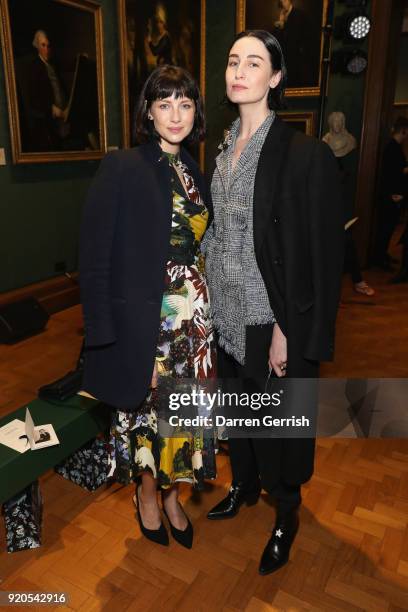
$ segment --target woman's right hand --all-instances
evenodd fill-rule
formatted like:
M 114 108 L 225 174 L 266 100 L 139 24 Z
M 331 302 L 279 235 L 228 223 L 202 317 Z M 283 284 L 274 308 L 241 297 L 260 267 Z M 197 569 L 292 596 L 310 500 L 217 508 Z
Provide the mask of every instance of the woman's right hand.
M 155 361 L 152 377 L 151 384 L 151 388 L 153 389 L 157 388 L 158 375 L 157 368 L 157 364 Z

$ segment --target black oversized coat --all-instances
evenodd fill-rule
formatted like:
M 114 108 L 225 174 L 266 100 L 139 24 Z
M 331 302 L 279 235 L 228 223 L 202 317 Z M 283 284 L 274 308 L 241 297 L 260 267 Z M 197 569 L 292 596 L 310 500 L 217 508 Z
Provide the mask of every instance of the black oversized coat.
M 155 141 L 132 149 L 113 152 L 106 155 L 91 186 L 83 213 L 80 237 L 79 260 L 79 277 L 85 329 L 85 364 L 83 388 L 97 398 L 120 409 L 135 410 L 145 397 L 152 378 L 160 320 L 160 314 L 170 239 L 172 210 L 172 194 L 169 162 Z M 180 158 L 187 164 L 204 200 L 205 185 L 197 165 L 188 153 L 182 149 Z
M 306 377 L 311 375 L 311 362 L 329 361 L 333 360 L 336 316 L 339 302 L 344 255 L 344 215 L 337 163 L 329 147 L 324 143 L 293 130 L 277 117 L 270 129 L 260 155 L 255 181 L 254 194 L 254 245 L 257 262 L 268 292 L 271 306 L 280 327 L 287 338 L 288 348 L 288 375 L 295 377 Z
M 340 295 L 344 253 L 344 214 L 338 167 L 335 157 L 326 144 L 294 130 L 276 117 L 269 131 L 260 154 L 255 180 L 253 207 L 254 247 L 257 263 L 268 293 L 270 304 L 279 325 L 287 339 L 287 376 L 293 378 L 316 378 L 319 372 L 319 362 L 333 360 L 336 317 Z M 306 482 L 313 473 L 315 440 L 311 438 L 273 438 L 264 449 L 267 454 L 264 463 L 268 467 L 261 476 L 265 488 L 269 490 L 280 481 L 296 485 Z M 259 326 L 247 329 L 245 370 L 248 377 L 266 377 L 271 335 L 267 336 Z

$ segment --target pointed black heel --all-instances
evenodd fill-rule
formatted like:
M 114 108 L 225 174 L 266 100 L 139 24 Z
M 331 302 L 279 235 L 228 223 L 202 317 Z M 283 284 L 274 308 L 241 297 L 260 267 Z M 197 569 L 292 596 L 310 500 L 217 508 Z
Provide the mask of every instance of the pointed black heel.
M 184 530 L 180 530 L 175 527 L 171 522 L 164 505 L 164 497 L 162 492 L 162 501 L 163 511 L 169 523 L 170 529 L 172 536 L 178 543 L 186 548 L 191 549 L 192 547 L 194 531 L 193 533 L 193 527 L 181 504 L 179 504 L 187 520 L 187 526 Z
M 154 542 L 165 546 L 169 546 L 169 540 L 168 533 L 162 521 L 158 530 L 147 529 L 144 525 L 142 521 L 140 512 L 139 507 L 140 507 L 139 494 L 139 484 L 136 488 L 136 496 L 137 504 L 135 503 L 136 509 L 136 513 L 141 531 L 144 536 L 148 539 Z M 135 502 L 135 498 L 133 498 L 134 502 Z

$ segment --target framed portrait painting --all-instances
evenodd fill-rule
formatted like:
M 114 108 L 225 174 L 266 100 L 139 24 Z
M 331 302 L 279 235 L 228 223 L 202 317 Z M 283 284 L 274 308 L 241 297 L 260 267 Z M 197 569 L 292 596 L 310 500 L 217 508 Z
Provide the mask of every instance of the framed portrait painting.
M 205 89 L 205 0 L 118 0 L 121 62 L 122 107 L 123 127 L 123 143 L 125 147 L 134 146 L 134 124 L 136 104 L 145 80 L 156 67 L 165 64 L 174 64 L 187 69 L 196 78 L 204 97 Z M 200 146 L 200 161 L 203 162 L 203 147 Z
M 323 33 L 322 28 L 325 22 L 328 0 L 264 0 L 237 0 L 236 20 L 237 32 L 247 29 L 260 29 L 269 31 L 278 39 L 281 45 L 285 59 L 288 73 L 286 96 L 316 96 L 320 95 L 321 79 L 321 70 L 323 50 Z
M 279 111 L 278 114 L 281 119 L 295 129 L 301 132 L 306 135 L 315 136 L 316 124 L 316 113 L 312 111 L 303 112 L 289 111 Z
M 0 0 L 2 28 L 2 47 L 5 72 L 13 163 L 25 163 L 62 161 L 72 159 L 94 159 L 102 157 L 106 151 L 105 106 L 102 40 L 102 20 L 100 4 L 88 0 Z

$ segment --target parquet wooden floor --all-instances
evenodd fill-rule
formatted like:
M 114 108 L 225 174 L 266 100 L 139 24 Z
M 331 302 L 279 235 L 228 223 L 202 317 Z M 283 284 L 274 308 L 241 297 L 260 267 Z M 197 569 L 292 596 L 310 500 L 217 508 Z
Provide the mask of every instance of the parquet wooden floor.
M 41 479 L 44 502 L 44 543 L 40 549 L 12 554 L 5 553 L 2 527 L 0 538 L 0 588 L 4 590 L 44 591 L 66 591 L 70 597 L 67 609 L 90 611 L 151 610 L 201 612 L 340 611 L 376 611 L 401 612 L 408 609 L 408 443 L 406 439 L 344 439 L 324 438 L 317 441 L 315 475 L 304 488 L 300 530 L 293 547 L 290 563 L 272 576 L 260 577 L 257 572 L 259 558 L 273 523 L 275 510 L 264 494 L 255 507 L 243 507 L 236 519 L 212 523 L 205 518 L 207 510 L 226 492 L 230 479 L 228 457 L 222 452 L 218 457 L 218 479 L 201 494 L 192 496 L 189 486 L 181 487 L 185 506 L 194 523 L 195 541 L 191 552 L 173 542 L 168 549 L 151 544 L 141 536 L 130 501 L 132 488 L 116 486 L 89 493 L 50 472 Z M 408 284 L 390 288 L 386 283 L 386 275 L 370 270 L 365 276 L 378 291 L 372 299 L 353 294 L 348 278 L 344 281 L 343 304 L 339 314 L 336 361 L 323 367 L 323 376 L 407 377 L 408 365 L 406 355 L 408 336 Z M 10 347 L 0 345 L 0 415 L 33 398 L 37 387 L 56 378 L 74 366 L 81 342 L 81 314 L 79 306 L 53 315 L 45 333 Z

